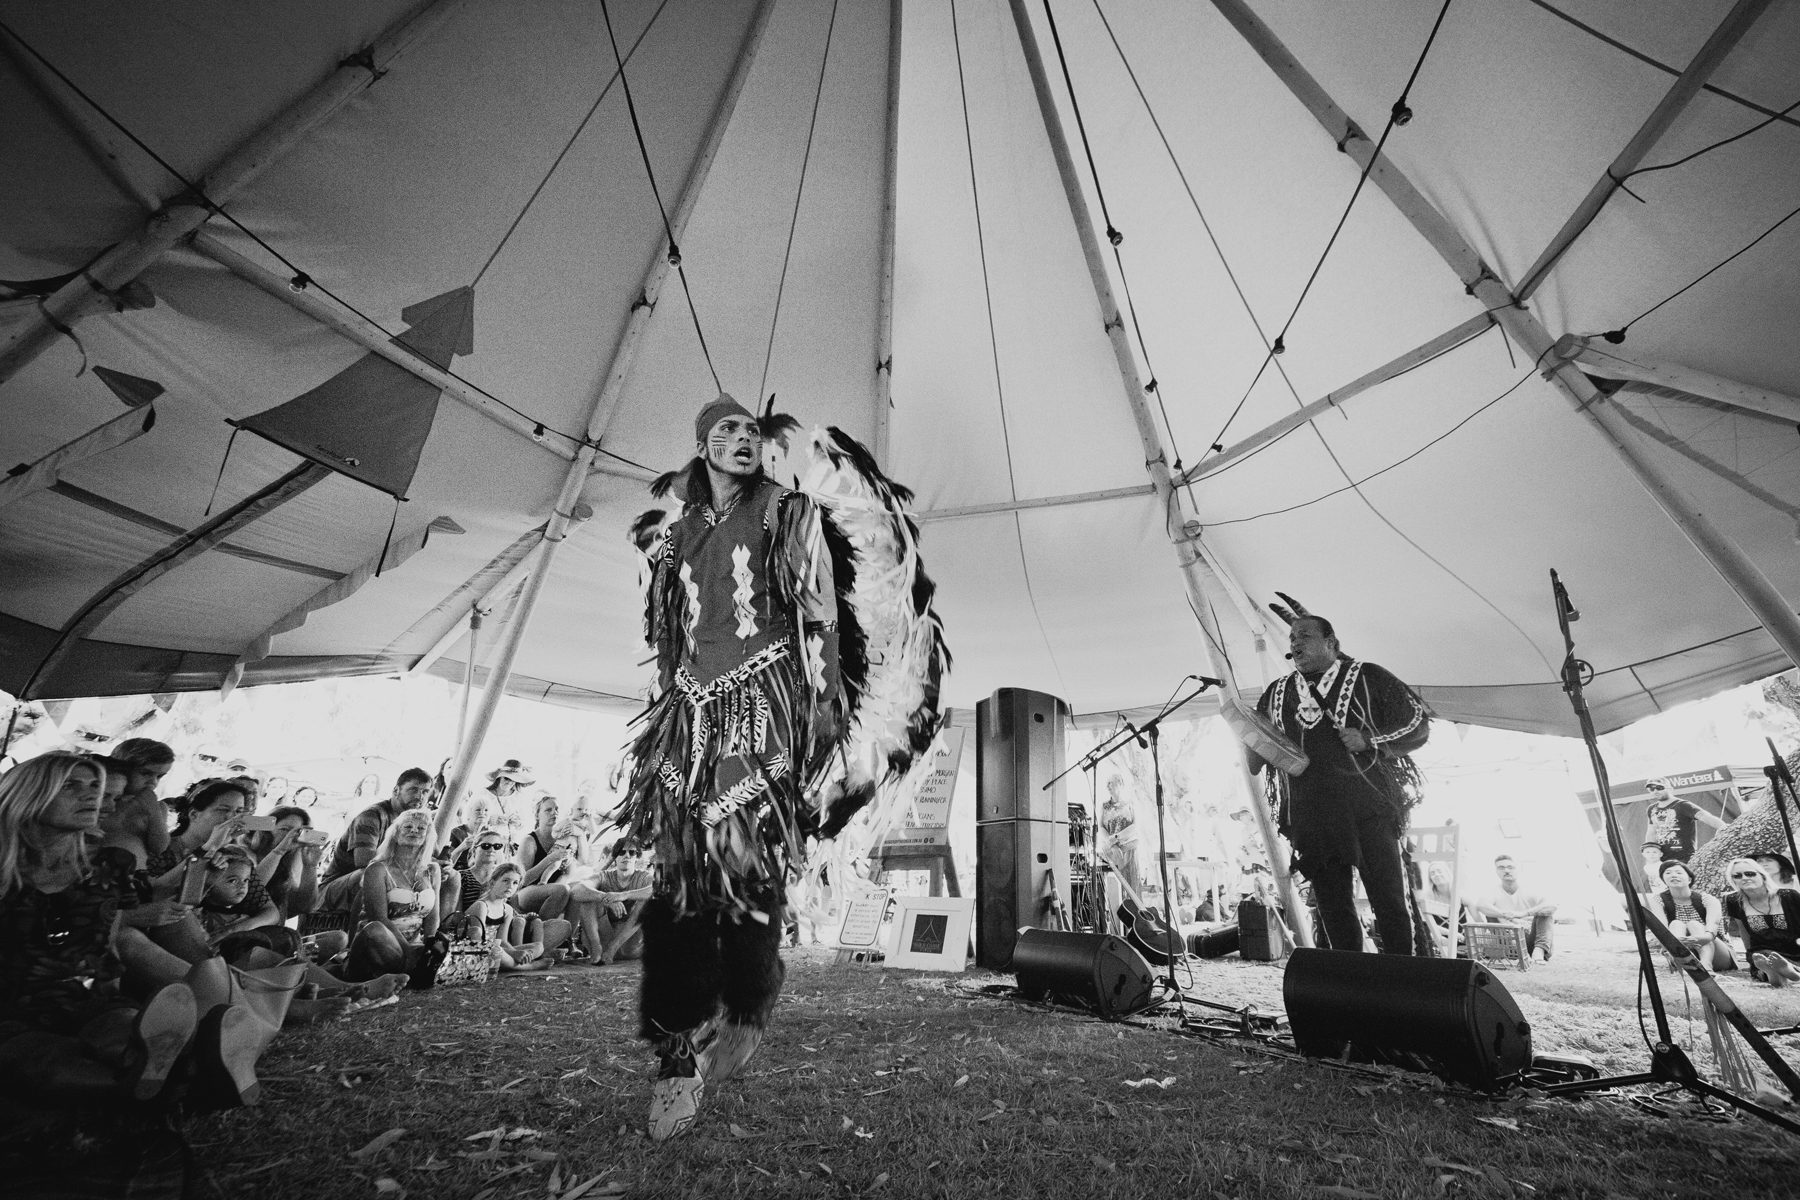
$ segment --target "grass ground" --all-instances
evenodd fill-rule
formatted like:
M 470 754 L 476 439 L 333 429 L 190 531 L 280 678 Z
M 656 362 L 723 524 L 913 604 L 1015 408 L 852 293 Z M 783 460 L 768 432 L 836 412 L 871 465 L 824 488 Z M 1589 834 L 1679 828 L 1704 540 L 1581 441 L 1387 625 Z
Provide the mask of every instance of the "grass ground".
M 636 967 L 583 968 L 404 997 L 402 1004 L 284 1035 L 263 1062 L 264 1105 L 194 1122 L 187 1128 L 211 1195 L 277 1200 L 306 1197 L 610 1200 L 614 1197 L 1290 1197 L 1602 1197 L 1795 1195 L 1800 1177 L 1800 1139 L 1755 1120 L 1656 1116 L 1617 1096 L 1565 1101 L 1522 1091 L 1496 1100 L 1443 1085 L 1429 1076 L 1353 1071 L 1268 1052 L 1242 1040 L 1210 1041 L 1137 1022 L 1117 1024 L 981 995 L 980 986 L 1011 981 L 983 973 L 943 976 L 835 965 L 827 953 L 794 952 L 786 992 L 764 1048 L 743 1077 L 709 1095 L 701 1122 L 686 1138 L 657 1147 L 638 1133 L 647 1104 L 649 1060 L 633 1039 Z M 1533 1025 L 1536 1051 L 1583 1053 L 1606 1071 L 1641 1069 L 1648 1060 L 1636 1021 L 1631 943 L 1623 935 L 1585 936 L 1565 929 L 1556 961 L 1500 975 Z M 1193 995 L 1279 1012 L 1281 967 L 1226 959 L 1198 965 Z M 1759 1026 L 1800 1022 L 1800 996 L 1725 977 Z M 1677 1040 L 1702 1048 L 1706 1033 L 1696 1007 L 1690 1031 L 1680 980 L 1664 976 Z M 1800 1037 L 1776 1039 L 1790 1060 L 1800 1060 Z

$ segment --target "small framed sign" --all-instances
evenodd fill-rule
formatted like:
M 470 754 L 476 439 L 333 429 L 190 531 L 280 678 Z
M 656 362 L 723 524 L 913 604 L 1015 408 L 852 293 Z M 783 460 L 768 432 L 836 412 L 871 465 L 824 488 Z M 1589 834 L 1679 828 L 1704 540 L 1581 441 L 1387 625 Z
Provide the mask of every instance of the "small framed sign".
M 896 898 L 897 910 L 885 965 L 914 970 L 962 972 L 966 966 L 974 902 L 972 898 L 903 896 Z
M 867 950 L 879 948 L 884 920 L 891 895 L 886 889 L 855 895 L 846 900 L 837 940 L 838 948 L 844 950 Z

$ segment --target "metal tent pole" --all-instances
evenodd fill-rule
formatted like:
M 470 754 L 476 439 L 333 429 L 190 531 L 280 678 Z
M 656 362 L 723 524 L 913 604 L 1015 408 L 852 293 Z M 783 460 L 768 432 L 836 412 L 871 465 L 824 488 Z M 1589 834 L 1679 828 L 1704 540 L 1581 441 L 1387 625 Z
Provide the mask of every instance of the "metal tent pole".
M 1085 198 L 1024 0 L 1009 0 L 1042 117 L 1091 278 L 1106 334 L 1114 352 L 1125 400 L 1135 422 L 1145 454 L 1145 466 L 1164 512 L 1172 518 L 1181 512 L 1168 459 L 1150 413 L 1138 368 L 1129 346 Z M 1210 668 L 1235 696 L 1240 690 L 1214 611 L 1216 596 L 1221 607 L 1232 608 L 1225 588 L 1200 555 L 1198 523 L 1183 523 L 1172 539 L 1188 597 L 1205 636 L 1205 652 Z M 1293 885 L 1284 843 L 1280 839 L 1265 803 L 1251 803 L 1270 853 L 1271 865 L 1298 943 L 1311 946 L 1310 931 L 1299 916 L 1305 911 Z M 1253 802 L 1261 799 L 1262 790 L 1239 746 L 1241 777 Z
M 275 116 L 206 173 L 198 182 L 206 196 L 182 192 L 153 213 L 137 233 L 111 247 L 54 293 L 10 331 L 0 349 L 0 385 L 37 357 L 58 336 L 58 329 L 93 311 L 95 303 L 133 280 L 175 244 L 206 222 L 215 210 L 207 203 L 219 204 L 240 192 L 304 138 L 377 80 L 403 51 L 438 27 L 465 0 L 431 0 L 388 29 L 375 42 L 341 61 L 333 72 L 292 105 Z
M 698 200 L 746 82 L 775 0 L 761 0 L 742 42 L 732 74 L 715 109 L 706 134 L 675 208 L 669 215 L 669 226 L 646 274 L 641 302 L 632 309 L 610 366 L 590 404 L 585 440 L 568 469 L 533 565 L 499 649 L 482 698 L 457 752 L 445 791 L 446 798 L 462 796 L 511 674 L 516 656 L 559 547 L 575 522 L 587 520 L 593 511 L 578 499 L 593 467 L 601 439 L 616 409 L 661 285 L 670 268 L 671 235 L 678 240 Z M 436 817 L 440 841 L 452 826 L 458 805 L 447 799 Z
M 1800 617 L 1748 555 L 1713 523 L 1648 454 L 1621 414 L 1575 363 L 1553 356 L 1556 341 L 1529 310 L 1525 309 L 1461 234 L 1386 156 L 1375 157 L 1375 144 L 1345 113 L 1242 0 L 1213 0 L 1214 4 L 1323 127 L 1342 152 L 1350 155 L 1458 275 L 1468 292 L 1490 312 L 1524 353 L 1531 355 L 1544 374 L 1598 431 L 1644 488 L 1740 598 L 1792 662 L 1800 663 Z

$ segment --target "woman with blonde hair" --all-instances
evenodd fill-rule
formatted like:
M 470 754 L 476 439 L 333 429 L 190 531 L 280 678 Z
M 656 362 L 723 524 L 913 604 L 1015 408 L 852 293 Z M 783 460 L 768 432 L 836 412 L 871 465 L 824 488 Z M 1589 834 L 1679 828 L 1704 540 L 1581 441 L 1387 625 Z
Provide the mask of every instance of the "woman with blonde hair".
M 1730 861 L 1725 870 L 1733 891 L 1724 896 L 1723 912 L 1740 924 L 1753 976 L 1779 988 L 1800 980 L 1800 902 L 1800 893 L 1776 887 L 1756 860 L 1744 856 Z
M 114 946 L 119 911 L 139 904 L 132 853 L 116 846 L 89 852 L 89 839 L 97 840 L 106 773 L 94 760 L 76 754 L 52 752 L 17 765 L 0 778 L 0 973 L 0 1097 L 33 1104 L 155 1098 L 195 1036 L 200 1012 L 195 991 L 171 980 L 140 1005 L 125 995 L 120 985 L 126 971 Z M 229 1033 L 225 1021 L 212 1021 L 211 1063 L 219 1066 L 221 1033 Z M 246 1076 L 255 1057 L 232 1063 Z
M 422 808 L 405 811 L 394 819 L 370 863 L 363 869 L 361 887 L 363 923 L 352 941 L 344 973 L 346 980 L 360 983 L 395 971 L 413 975 L 415 986 L 428 986 L 427 965 L 434 974 L 436 965 L 428 963 L 429 944 L 435 941 L 442 915 L 440 897 L 444 885 L 440 866 L 433 858 L 433 814 Z

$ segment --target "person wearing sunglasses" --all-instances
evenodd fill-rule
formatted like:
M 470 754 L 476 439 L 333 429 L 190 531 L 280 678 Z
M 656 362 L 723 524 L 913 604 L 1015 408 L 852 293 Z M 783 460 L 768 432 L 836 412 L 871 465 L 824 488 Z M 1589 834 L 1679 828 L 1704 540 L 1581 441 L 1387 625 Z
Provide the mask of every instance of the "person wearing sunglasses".
M 1733 890 L 1724 897 L 1723 913 L 1739 923 L 1754 977 L 1779 988 L 1800 980 L 1800 897 L 1800 892 L 1776 888 L 1756 860 L 1742 857 L 1731 860 L 1725 870 Z
M 1646 826 L 1645 841 L 1661 847 L 1663 861 L 1689 862 L 1697 847 L 1696 836 L 1697 824 L 1705 824 L 1716 830 L 1723 828 L 1724 822 L 1718 817 L 1677 794 L 1665 778 L 1652 778 L 1645 784 L 1650 800 L 1645 813 Z

